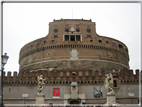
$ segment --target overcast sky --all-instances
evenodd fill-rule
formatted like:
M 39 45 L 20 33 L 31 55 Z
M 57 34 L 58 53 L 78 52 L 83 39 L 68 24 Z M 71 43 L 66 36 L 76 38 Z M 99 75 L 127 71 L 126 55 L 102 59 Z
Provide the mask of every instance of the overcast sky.
M 140 19 L 141 8 L 139 3 L 4 3 L 3 6 L 3 54 L 6 52 L 9 57 L 7 64 L 5 66 L 5 71 L 19 71 L 19 64 L 18 62 L 20 49 L 26 44 L 30 42 L 39 38 L 44 37 L 48 34 L 49 30 L 49 22 L 53 22 L 53 19 L 62 19 L 60 18 L 67 19 L 92 19 L 93 22 L 96 22 L 96 32 L 100 35 L 110 37 L 118 40 L 124 43 L 128 47 L 129 51 L 130 62 L 129 60 L 130 69 L 140 69 L 140 45 L 141 41 L 140 39 L 141 35 L 140 33 L 140 29 L 141 17 Z

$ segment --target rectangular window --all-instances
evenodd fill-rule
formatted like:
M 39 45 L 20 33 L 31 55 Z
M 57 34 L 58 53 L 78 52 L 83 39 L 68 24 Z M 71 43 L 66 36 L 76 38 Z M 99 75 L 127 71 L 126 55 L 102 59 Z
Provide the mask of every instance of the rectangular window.
M 87 33 L 87 37 L 91 37 L 91 34 L 89 33 Z
M 68 33 L 69 29 L 68 24 L 67 26 L 66 24 L 65 31 L 67 31 Z
M 60 76 L 62 77 L 63 76 L 63 72 L 60 72 Z
M 71 35 L 70 38 L 71 36 L 71 41 L 75 41 L 75 35 Z
M 54 37 L 57 37 L 59 35 L 56 33 L 55 32 Z
M 65 41 L 69 41 L 69 35 L 65 35 Z
M 82 76 L 82 71 L 79 71 L 79 76 Z
M 80 31 L 79 25 L 76 26 L 76 31 Z
M 56 25 L 54 28 L 54 31 L 58 31 L 58 27 Z
M 60 98 L 60 88 L 53 88 L 53 98 Z
M 115 43 L 113 41 L 113 46 L 115 46 Z
M 80 36 L 81 35 L 76 35 L 76 41 L 81 41 Z
M 70 73 L 68 72 L 66 72 L 66 76 L 69 76 Z
M 90 26 L 87 26 L 87 31 L 90 31 Z

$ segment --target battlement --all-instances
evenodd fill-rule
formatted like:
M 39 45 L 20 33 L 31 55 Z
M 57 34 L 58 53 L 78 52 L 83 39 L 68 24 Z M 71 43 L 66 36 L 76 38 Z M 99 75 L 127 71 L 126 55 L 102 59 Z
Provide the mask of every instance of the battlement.
M 81 18 L 83 19 L 61 19 L 63 18 L 59 19 L 55 20 L 57 19 L 52 20 L 55 22 L 60 21 L 85 21 L 92 22 L 92 20 L 90 18 L 89 20 L 85 19 Z
M 93 85 L 98 84 L 103 85 L 106 77 L 105 74 L 107 73 L 104 71 L 97 71 L 84 69 L 76 70 L 73 71 L 65 69 L 63 70 L 58 70 L 54 69 L 50 71 L 42 70 L 40 70 L 36 72 L 22 72 L 18 73 L 15 71 L 12 76 L 10 71 L 9 73 L 8 71 L 7 76 L 5 76 L 5 71 L 3 74 L 3 84 L 6 85 L 37 85 L 37 76 L 40 76 L 38 75 L 43 74 L 44 76 L 46 85 L 55 85 L 64 84 L 68 85 L 73 81 L 74 81 L 81 85 L 82 83 L 83 85 L 88 84 Z M 119 84 L 139 84 L 139 76 L 140 72 L 137 68 L 137 70 L 135 70 L 136 74 L 133 74 L 133 70 L 126 71 L 120 72 L 118 72 L 114 70 L 112 72 L 113 78 L 119 82 Z

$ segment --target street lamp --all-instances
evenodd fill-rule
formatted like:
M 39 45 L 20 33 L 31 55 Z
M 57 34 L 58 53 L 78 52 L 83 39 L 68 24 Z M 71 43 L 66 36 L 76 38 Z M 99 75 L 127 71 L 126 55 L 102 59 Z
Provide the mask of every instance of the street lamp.
M 28 98 L 29 94 L 22 94 L 22 96 L 24 99 L 24 107 L 25 107 L 25 99 Z
M 3 83 L 3 75 L 4 65 L 6 64 L 9 57 L 8 55 L 7 57 L 7 53 L 4 53 L 6 54 L 1 56 L 2 60 L 2 67 L 1 74 L 0 78 L 1 76 L 0 81 L 1 79 L 0 84 L 0 105 L 2 105 L 3 92 L 2 91 L 3 87 L 2 89 Z
M 9 57 L 9 55 L 8 57 L 6 52 L 5 55 L 2 55 L 2 65 L 3 69 L 5 64 L 6 64 Z

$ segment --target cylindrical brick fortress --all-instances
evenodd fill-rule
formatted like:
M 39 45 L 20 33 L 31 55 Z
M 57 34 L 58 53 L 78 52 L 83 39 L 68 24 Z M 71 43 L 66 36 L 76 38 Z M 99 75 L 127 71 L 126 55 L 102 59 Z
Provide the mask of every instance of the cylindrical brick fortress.
M 92 68 L 95 70 L 101 71 L 106 70 L 104 71 L 109 72 L 113 70 L 119 71 L 126 70 L 124 71 L 129 70 L 129 60 L 128 49 L 125 44 L 115 39 L 113 39 L 108 37 L 100 36 L 96 33 L 96 28 L 95 23 L 90 20 L 78 19 L 63 19 L 59 20 L 53 20 L 55 21 L 49 23 L 49 33 L 46 37 L 38 39 L 29 43 L 22 47 L 20 51 L 19 62 L 20 66 L 19 71 L 21 72 L 25 72 L 23 71 L 29 72 L 33 70 L 52 68 L 56 66 L 57 66 L 57 69 L 68 69 L 72 70 L 77 69 L 88 69 Z

